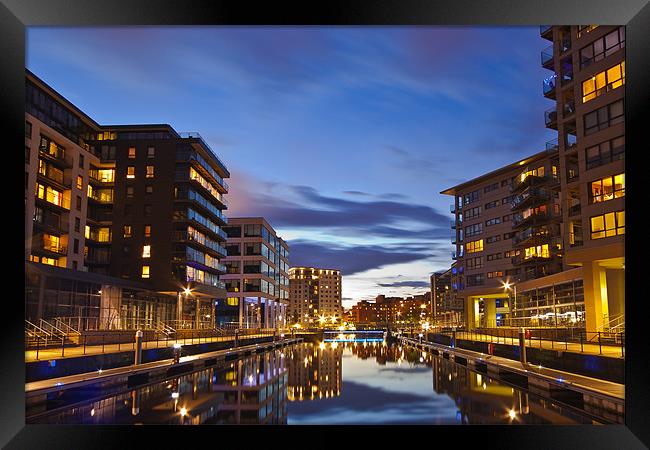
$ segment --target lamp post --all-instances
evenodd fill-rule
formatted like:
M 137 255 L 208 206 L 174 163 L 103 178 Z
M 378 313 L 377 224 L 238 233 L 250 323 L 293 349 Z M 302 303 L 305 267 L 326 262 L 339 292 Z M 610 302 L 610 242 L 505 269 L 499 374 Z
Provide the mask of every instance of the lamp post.
M 512 324 L 512 322 L 514 318 L 514 310 L 516 309 L 517 295 L 517 288 L 516 284 L 512 284 L 508 282 L 504 282 L 503 284 L 504 290 L 508 292 L 508 296 L 510 309 L 510 320 Z M 514 305 L 510 302 L 511 298 L 510 294 L 511 286 L 514 293 Z

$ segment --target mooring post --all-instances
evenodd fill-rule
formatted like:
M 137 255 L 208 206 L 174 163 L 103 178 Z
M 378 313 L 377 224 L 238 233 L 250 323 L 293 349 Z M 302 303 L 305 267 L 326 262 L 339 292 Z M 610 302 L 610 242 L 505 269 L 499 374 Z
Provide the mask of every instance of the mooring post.
M 523 366 L 527 364 L 526 356 L 525 337 L 525 330 L 522 326 L 519 331 L 519 338 L 520 360 Z
M 142 344 L 143 334 L 142 330 L 137 330 L 135 334 L 135 352 L 134 365 L 138 365 L 142 363 Z

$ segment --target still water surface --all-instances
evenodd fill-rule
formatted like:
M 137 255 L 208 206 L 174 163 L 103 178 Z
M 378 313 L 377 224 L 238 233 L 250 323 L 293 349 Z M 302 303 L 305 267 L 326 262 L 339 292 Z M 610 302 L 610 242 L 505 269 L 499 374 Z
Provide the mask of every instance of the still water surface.
M 597 423 L 585 414 L 570 407 L 549 401 L 491 379 L 486 376 L 417 349 L 379 342 L 360 342 L 305 343 L 225 362 L 208 369 L 131 390 L 120 382 L 93 388 L 87 388 L 35 401 L 27 407 L 27 423 L 118 424 L 457 424 L 572 424 Z

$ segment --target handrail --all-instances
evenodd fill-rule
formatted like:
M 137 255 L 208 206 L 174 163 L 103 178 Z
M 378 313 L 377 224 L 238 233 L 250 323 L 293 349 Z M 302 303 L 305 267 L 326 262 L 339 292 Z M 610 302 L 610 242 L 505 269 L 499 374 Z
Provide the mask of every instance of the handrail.
M 27 320 L 25 320 L 26 324 L 30 325 L 32 327 L 36 330 L 39 331 L 49 337 L 51 334 L 51 333 L 44 329 L 34 324 Z M 25 330 L 28 331 L 30 330 Z
M 68 334 L 80 336 L 81 335 L 80 331 L 77 330 L 62 321 L 60 317 L 55 317 L 54 320 L 56 324 L 62 326 L 62 328 L 67 329 L 66 331 Z
M 47 321 L 43 319 L 39 319 L 39 323 L 40 323 L 42 327 L 42 324 L 45 324 L 50 327 L 57 332 L 58 332 L 60 338 L 61 337 L 66 337 L 66 333 L 62 330 L 61 330 L 54 325 Z M 56 333 L 51 333 L 54 334 Z

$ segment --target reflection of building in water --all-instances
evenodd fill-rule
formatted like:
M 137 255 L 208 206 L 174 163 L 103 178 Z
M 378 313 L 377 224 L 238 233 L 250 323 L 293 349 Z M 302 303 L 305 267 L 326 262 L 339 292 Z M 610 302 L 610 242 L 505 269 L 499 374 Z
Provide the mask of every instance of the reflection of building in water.
M 342 356 L 344 345 L 336 342 L 326 343 L 322 342 L 320 345 L 304 344 L 293 346 L 289 360 L 288 393 L 288 401 L 294 401 L 313 400 L 319 398 L 328 398 L 340 395 L 342 375 Z
M 287 424 L 286 389 L 288 375 L 280 350 L 247 357 L 227 364 L 226 368 L 213 368 L 194 373 L 74 408 L 70 408 L 61 413 L 38 418 L 38 423 L 128 424 L 278 424 Z
M 454 400 L 458 408 L 458 420 L 467 424 L 564 424 L 591 423 L 589 420 L 555 404 L 534 396 L 530 396 L 527 392 L 515 389 L 495 381 L 482 374 L 474 372 L 440 358 L 432 357 L 433 387 L 435 392 L 445 394 Z
M 382 342 L 355 342 L 347 344 L 351 350 L 352 354 L 363 360 L 371 358 L 375 358 L 378 365 L 384 365 L 388 362 L 396 362 L 399 356 L 398 346 L 390 346 L 384 341 Z

